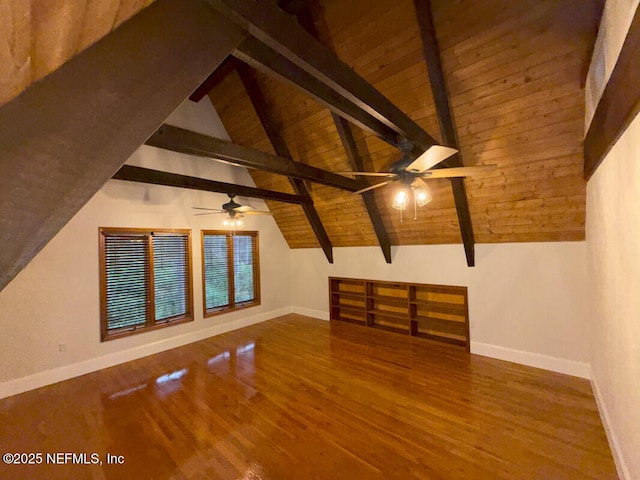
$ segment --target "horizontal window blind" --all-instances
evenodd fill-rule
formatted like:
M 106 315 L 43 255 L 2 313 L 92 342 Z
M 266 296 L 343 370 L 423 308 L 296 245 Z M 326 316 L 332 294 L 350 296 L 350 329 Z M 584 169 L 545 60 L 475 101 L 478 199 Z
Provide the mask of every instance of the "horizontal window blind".
M 105 237 L 105 255 L 107 329 L 110 330 L 128 327 L 132 328 L 145 325 L 148 317 L 149 291 L 149 250 L 146 236 L 124 235 L 114 235 Z
M 205 305 L 206 310 L 221 308 L 229 305 L 229 281 L 228 244 L 226 235 L 212 235 L 203 235 L 204 263 Z
M 153 262 L 155 318 L 156 321 L 166 320 L 187 314 L 189 306 L 189 275 L 188 236 L 164 235 L 153 235 Z
M 103 340 L 116 336 L 141 331 L 172 322 L 192 320 L 192 304 L 190 258 L 190 231 L 179 230 L 173 231 L 147 231 L 140 229 L 111 229 L 101 228 L 101 327 Z

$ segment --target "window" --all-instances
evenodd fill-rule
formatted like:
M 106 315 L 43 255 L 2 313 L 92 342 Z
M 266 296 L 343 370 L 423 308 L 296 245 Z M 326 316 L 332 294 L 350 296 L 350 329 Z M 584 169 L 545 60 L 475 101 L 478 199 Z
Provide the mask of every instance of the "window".
M 258 232 L 243 232 L 231 234 L 227 231 L 202 231 L 204 310 L 205 316 L 216 314 L 236 309 L 260 304 L 258 238 Z
M 103 341 L 166 326 L 193 320 L 191 268 L 191 236 L 189 230 L 156 230 L 100 228 L 101 337 Z

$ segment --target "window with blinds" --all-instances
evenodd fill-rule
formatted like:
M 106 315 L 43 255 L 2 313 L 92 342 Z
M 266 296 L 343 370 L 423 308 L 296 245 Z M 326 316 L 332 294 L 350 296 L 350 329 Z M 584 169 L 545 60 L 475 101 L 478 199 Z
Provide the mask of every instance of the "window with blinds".
M 202 244 L 204 307 L 205 316 L 212 315 L 236 309 L 260 304 L 259 275 L 258 232 L 236 232 L 232 234 L 227 231 L 202 231 Z
M 101 335 L 103 341 L 168 325 L 192 320 L 191 239 L 190 230 L 164 230 L 116 229 L 100 228 L 101 306 Z

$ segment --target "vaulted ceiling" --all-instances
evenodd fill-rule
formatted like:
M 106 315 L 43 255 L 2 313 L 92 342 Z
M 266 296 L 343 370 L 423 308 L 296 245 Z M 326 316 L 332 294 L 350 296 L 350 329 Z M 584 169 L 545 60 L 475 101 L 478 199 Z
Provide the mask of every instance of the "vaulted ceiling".
M 399 212 L 390 207 L 395 189 L 383 186 L 365 197 L 327 185 L 253 169 L 249 170 L 258 188 L 296 194 L 312 201 L 299 205 L 267 200 L 275 219 L 291 248 L 329 246 L 399 245 L 461 243 L 465 230 L 476 243 L 583 240 L 585 213 L 585 182 L 583 178 L 584 82 L 604 1 L 600 0 L 430 0 L 284 0 L 259 3 L 269 5 L 262 19 L 241 12 L 251 1 L 208 0 L 235 29 L 245 31 L 245 40 L 200 87 L 198 97 L 208 93 L 233 143 L 331 172 L 352 171 L 359 160 L 367 171 L 385 171 L 401 154 L 381 132 L 389 128 L 364 125 L 347 113 L 292 84 L 304 73 L 295 71 L 298 57 L 282 55 L 291 61 L 278 73 L 250 50 L 269 45 L 281 54 L 281 39 L 274 43 L 269 35 L 301 39 L 313 56 L 316 39 L 340 64 L 313 59 L 319 67 L 308 81 L 334 86 L 331 95 L 341 101 L 362 90 L 359 81 L 363 79 L 389 100 L 415 129 L 415 144 L 430 136 L 444 145 L 456 142 L 461 154 L 456 159 L 466 166 L 495 164 L 498 168 L 457 183 L 445 178 L 427 181 L 433 201 L 400 221 Z M 45 2 L 2 2 L 0 14 L 0 104 L 6 103 L 153 2 L 147 0 L 57 1 Z M 336 65 L 355 71 L 353 84 L 334 84 Z M 269 26 L 278 25 L 283 15 L 307 32 L 303 38 L 293 27 L 269 33 Z M 449 110 L 454 134 L 447 134 L 447 119 L 442 110 Z M 354 100 L 359 112 L 378 112 Z M 427 64 L 442 74 L 439 81 Z M 424 60 L 435 49 L 436 60 Z
M 585 185 L 582 174 L 582 144 L 584 116 L 584 82 L 599 17 L 597 2 L 573 1 L 516 2 L 508 0 L 474 1 L 431 1 L 443 68 L 464 165 L 497 164 L 496 170 L 465 181 L 475 238 L 478 243 L 579 240 L 584 238 L 585 204 Z M 319 0 L 306 3 L 321 41 L 438 141 L 441 136 L 413 1 L 359 0 Z M 329 110 L 305 95 L 299 88 L 259 71 L 255 77 L 294 160 L 334 171 L 347 171 L 351 169 Z M 393 245 L 452 243 L 461 241 L 450 181 L 442 179 L 428 181 L 434 200 L 419 211 L 415 222 L 412 214 L 401 223 L 399 213 L 391 208 L 393 188 L 376 189 L 375 199 Z M 311 185 L 311 191 L 316 206 L 334 246 L 378 245 L 375 234 L 360 197 L 325 186 Z M 229 72 L 209 94 L 233 142 L 274 153 L 237 70 Z M 319 246 L 300 207 L 270 202 L 269 207 L 292 248 Z M 371 133 L 355 127 L 353 134 L 368 171 L 385 171 L 400 152 Z M 286 178 L 252 169 L 251 175 L 259 187 L 291 192 Z

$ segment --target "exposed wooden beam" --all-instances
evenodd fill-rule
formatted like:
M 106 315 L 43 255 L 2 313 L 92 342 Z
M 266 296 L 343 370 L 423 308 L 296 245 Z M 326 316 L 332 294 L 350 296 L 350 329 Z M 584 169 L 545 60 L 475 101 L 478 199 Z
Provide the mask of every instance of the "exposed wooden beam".
M 439 51 L 433 20 L 430 0 L 414 0 L 425 58 L 439 122 L 444 143 L 448 146 L 459 149 L 459 144 L 455 127 Z M 452 178 L 451 181 L 461 235 L 469 268 L 475 265 L 475 243 L 473 229 L 464 180 L 460 178 Z M 461 155 L 457 153 L 447 161 L 447 166 L 456 167 L 463 166 Z
M 245 63 L 237 68 L 242 82 L 259 119 L 276 154 L 289 163 L 293 163 L 290 151 L 278 127 L 272 117 L 263 94 L 258 84 L 253 71 Z M 302 207 L 313 231 L 329 263 L 333 263 L 333 254 L 331 242 L 313 203 L 309 192 L 303 180 L 296 178 L 289 177 L 290 183 L 297 194 L 309 200 Z
M 297 21 L 278 8 L 275 3 L 263 1 L 259 2 L 252 0 L 206 0 L 212 5 L 262 42 L 336 92 L 393 130 L 397 134 L 407 138 L 423 151 L 437 142 L 416 123 L 394 105 L 371 85 L 340 60 L 335 54 L 302 28 Z
M 327 171 L 298 162 L 291 162 L 286 159 L 226 141 L 170 125 L 164 124 L 144 143 L 148 145 L 186 154 L 223 160 L 246 167 L 259 169 L 273 173 L 310 181 L 353 192 L 358 190 L 358 184 L 355 180 Z
M 194 102 L 198 102 L 205 96 L 223 79 L 235 69 L 239 61 L 234 56 L 228 56 L 198 87 L 189 97 L 190 100 Z
M 161 171 L 134 166 L 124 165 L 113 175 L 112 179 L 174 187 L 244 196 L 245 197 L 265 199 L 294 204 L 305 205 L 309 200 L 299 195 L 295 195 L 240 185 L 233 184 L 195 177 Z
M 159 0 L 50 74 L 31 86 L 15 99 L 0 108 L 0 241 L 0 291 L 17 274 L 82 207 L 144 141 L 237 45 L 246 34 L 200 0 Z
M 364 165 L 356 144 L 350 124 L 345 118 L 332 111 L 332 118 L 339 135 L 349 163 L 353 171 L 364 171 Z M 391 264 L 391 247 L 387 232 L 375 200 L 375 195 L 373 191 L 366 191 L 361 196 L 375 232 L 386 262 Z M 308 4 L 303 1 L 287 0 L 280 0 L 279 5 L 283 10 L 297 18 L 299 24 L 314 38 L 319 39 L 319 33 L 316 27 Z M 361 188 L 365 188 L 369 184 L 362 176 L 355 179 L 361 184 Z
M 587 181 L 593 174 L 615 143 L 640 111 L 640 37 L 640 7 L 637 7 L 632 22 L 616 64 L 599 102 L 584 141 L 584 176 Z
M 387 263 L 392 263 L 391 250 L 391 246 L 389 238 L 381 216 L 375 200 L 375 195 L 373 191 L 367 191 L 361 195 L 365 206 L 384 256 Z M 344 149 L 351 167 L 355 171 L 363 171 L 364 167 L 363 162 L 359 154 L 351 128 L 348 122 L 344 119 L 332 113 L 334 122 L 339 134 Z M 361 188 L 365 188 L 368 184 L 364 178 L 359 180 Z
M 303 90 L 308 95 L 332 111 L 345 118 L 359 127 L 376 135 L 386 142 L 396 147 L 398 143 L 398 134 L 391 128 L 372 116 L 320 81 L 256 38 L 250 37 L 240 44 L 233 54 L 247 64 L 259 70 L 276 76 Z

